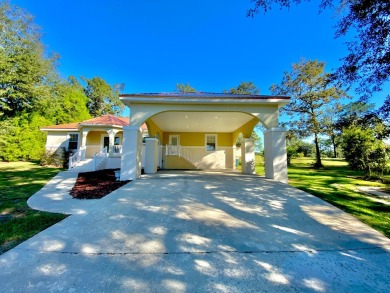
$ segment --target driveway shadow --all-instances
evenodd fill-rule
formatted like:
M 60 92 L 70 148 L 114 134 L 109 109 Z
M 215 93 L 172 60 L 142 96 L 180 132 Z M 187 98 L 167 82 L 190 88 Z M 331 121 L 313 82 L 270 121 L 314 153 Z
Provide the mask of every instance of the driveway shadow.
M 347 214 L 317 198 L 287 185 L 255 176 L 248 176 L 232 173 L 182 171 L 178 172 L 161 172 L 130 183 L 112 193 L 87 209 L 86 213 L 72 216 L 32 238 L 0 258 L 0 281 L 8 288 L 27 288 L 31 291 L 63 289 L 80 291 L 197 292 L 256 292 L 260 291 L 287 292 L 305 291 L 309 292 L 356 291 L 384 292 L 390 290 L 390 240 Z

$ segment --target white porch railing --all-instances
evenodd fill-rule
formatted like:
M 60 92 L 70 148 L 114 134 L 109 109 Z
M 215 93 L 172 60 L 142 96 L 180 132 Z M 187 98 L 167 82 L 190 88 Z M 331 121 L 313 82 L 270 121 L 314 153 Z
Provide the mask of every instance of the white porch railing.
M 112 148 L 112 154 L 114 157 L 118 157 L 122 155 L 122 145 L 113 145 Z
M 166 145 L 166 154 L 165 152 L 166 155 L 179 156 L 180 158 L 181 154 L 181 146 L 179 145 Z
M 205 154 L 204 149 L 205 151 L 205 147 L 181 147 L 181 156 L 196 167 L 202 162 L 202 159 L 208 154 Z
M 103 169 L 104 164 L 107 159 L 107 149 L 105 146 L 103 149 L 96 154 L 94 156 L 94 169 L 95 171 Z
M 207 151 L 204 146 L 180 146 L 180 152 L 176 155 L 190 163 L 194 166 L 199 169 L 218 169 L 233 168 L 233 149 L 230 147 L 221 147 L 214 151 Z M 171 151 L 172 154 L 176 150 L 167 150 L 168 146 L 165 146 L 164 154 L 164 162 L 168 156 L 167 154 Z M 163 168 L 167 166 L 163 164 Z
M 86 149 L 85 145 L 84 147 L 79 148 L 76 153 L 75 153 L 71 156 L 69 156 L 69 164 L 68 168 L 69 170 L 73 168 L 77 163 L 84 159 L 85 159 Z

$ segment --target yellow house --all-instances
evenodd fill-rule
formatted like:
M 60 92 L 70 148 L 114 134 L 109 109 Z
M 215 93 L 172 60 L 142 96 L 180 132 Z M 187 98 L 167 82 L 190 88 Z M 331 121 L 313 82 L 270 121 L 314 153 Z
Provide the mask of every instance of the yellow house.
M 240 133 L 245 137 L 241 147 L 241 153 L 244 173 L 254 173 L 254 142 L 250 137 L 256 124 L 260 122 L 267 128 L 264 134 L 266 177 L 287 183 L 287 162 L 284 129 L 279 128 L 278 109 L 289 102 L 290 97 L 278 96 L 247 95 L 208 93 L 201 93 L 168 93 L 146 94 L 121 94 L 121 101 L 130 107 L 130 126 L 123 127 L 123 149 L 121 159 L 121 180 L 132 180 L 140 178 L 143 155 L 145 160 L 144 167 L 145 173 L 152 173 L 157 172 L 158 168 L 171 169 L 229 169 L 234 168 L 236 154 L 235 143 Z M 144 151 L 142 151 L 142 134 L 139 127 L 144 123 L 148 126 L 149 137 L 146 141 Z
M 119 168 L 122 151 L 123 131 L 123 127 L 129 126 L 129 117 L 118 117 L 109 114 L 79 122 L 41 127 L 41 131 L 47 132 L 46 146 L 46 150 L 51 153 L 57 152 L 63 149 L 69 150 L 72 154 L 70 160 L 69 168 L 71 168 L 81 160 L 88 158 L 93 158 L 96 156 L 104 158 L 104 165 L 99 168 Z M 147 127 L 143 123 L 140 130 L 143 136 L 147 136 Z
M 284 129 L 279 128 L 278 113 L 279 108 L 289 102 L 289 97 L 276 96 L 197 93 L 121 94 L 121 101 L 130 107 L 130 117 L 125 118 L 106 115 L 76 123 L 48 126 L 40 129 L 48 132 L 46 150 L 53 152 L 63 147 L 72 151 L 69 167 L 71 168 L 86 158 L 94 158 L 94 169 L 121 168 L 120 180 L 134 180 L 141 176 L 141 168 L 147 173 L 155 173 L 159 169 L 234 169 L 237 152 L 240 152 L 243 173 L 254 174 L 255 167 L 254 141 L 250 137 L 255 126 L 260 122 L 265 126 L 264 143 L 266 177 L 287 183 L 287 161 Z M 235 144 L 240 133 L 245 137 L 238 151 Z

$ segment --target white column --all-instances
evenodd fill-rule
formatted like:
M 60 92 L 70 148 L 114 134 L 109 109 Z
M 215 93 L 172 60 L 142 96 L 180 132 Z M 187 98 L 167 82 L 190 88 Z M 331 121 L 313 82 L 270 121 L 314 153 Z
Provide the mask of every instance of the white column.
M 281 128 L 271 128 L 271 129 L 264 131 L 264 142 L 265 164 L 265 177 L 271 179 L 285 183 L 288 183 L 287 162 L 287 157 L 285 137 L 285 129 Z
M 121 169 L 120 181 L 129 180 L 135 180 L 141 176 L 141 167 L 142 145 L 142 135 L 140 130 L 140 126 L 127 126 L 123 128 L 123 142 L 122 146 Z
M 118 131 L 119 130 L 110 129 L 112 130 L 108 130 L 107 132 L 109 136 L 109 145 L 108 150 L 110 158 L 113 154 L 113 149 L 115 138 L 115 136 Z
M 83 130 L 82 129 L 81 140 L 81 147 L 86 147 L 86 143 L 87 137 L 89 131 Z
M 157 172 L 158 160 L 158 140 L 155 138 L 146 138 L 145 141 L 145 163 L 144 170 L 146 174 L 155 173 Z
M 241 151 L 242 169 L 242 173 L 245 174 L 255 174 L 255 150 L 254 139 L 250 138 L 244 138 L 241 144 Z

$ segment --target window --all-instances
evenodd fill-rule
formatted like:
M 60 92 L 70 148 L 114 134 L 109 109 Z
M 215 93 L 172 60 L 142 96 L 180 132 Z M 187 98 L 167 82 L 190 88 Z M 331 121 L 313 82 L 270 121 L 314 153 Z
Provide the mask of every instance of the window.
M 214 151 L 216 150 L 217 142 L 217 136 L 213 134 L 212 135 L 208 134 L 206 136 L 206 151 Z
M 69 134 L 69 140 L 68 149 L 71 150 L 77 150 L 78 148 L 78 141 L 79 135 L 77 134 Z
M 178 135 L 169 135 L 169 144 L 172 145 L 176 146 L 180 145 L 180 136 Z
M 106 148 L 108 152 L 109 150 L 109 136 L 104 136 L 102 135 L 103 148 Z M 116 136 L 114 137 L 114 153 L 118 148 L 119 147 L 115 147 L 116 146 L 122 145 L 121 144 L 121 136 Z

